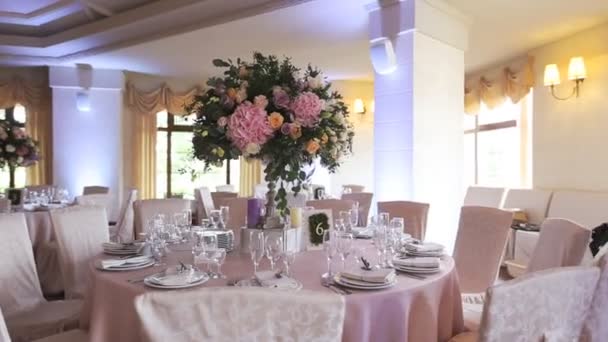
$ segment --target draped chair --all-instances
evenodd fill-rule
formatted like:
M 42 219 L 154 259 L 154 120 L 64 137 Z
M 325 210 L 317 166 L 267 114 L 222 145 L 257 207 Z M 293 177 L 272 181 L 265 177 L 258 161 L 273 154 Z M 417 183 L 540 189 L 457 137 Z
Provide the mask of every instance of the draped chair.
M 599 262 L 599 266 L 601 271 L 599 280 L 595 290 L 591 306 L 585 321 L 581 337 L 581 341 L 586 342 L 604 342 L 608 336 L 608 325 L 606 320 L 608 319 L 608 255 L 604 255 Z
M 541 226 L 540 236 L 532 256 L 526 272 L 532 272 L 550 268 L 580 265 L 589 243 L 591 231 L 569 220 L 550 218 L 545 220 Z
M 2 308 L 9 334 L 14 342 L 23 342 L 37 339 L 77 327 L 81 308 L 83 302 L 76 300 L 70 300 L 46 301 L 42 295 L 24 214 L 20 213 L 14 214 L 0 214 L 0 268 L 0 307 Z
M 8 331 L 1 308 L 0 309 L 0 342 L 10 342 L 11 340 Z
M 391 201 L 387 202 L 378 202 L 378 213 L 383 212 L 388 212 L 391 218 L 394 217 L 403 217 L 405 225 L 404 232 L 409 234 L 413 237 L 422 240 L 424 240 L 426 228 L 428 212 L 430 205 L 426 203 L 413 202 L 409 201 Z
M 348 184 L 346 184 L 341 187 L 344 189 L 350 189 L 351 193 L 360 193 L 364 191 L 365 187 L 362 185 Z
M 475 186 L 470 186 L 467 190 L 464 200 L 463 206 L 476 206 L 496 208 L 501 208 L 503 197 L 505 190 L 504 188 L 485 187 Z
M 464 333 L 452 338 L 450 342 L 491 342 L 514 341 L 578 341 L 580 336 L 584 321 L 587 316 L 598 281 L 599 271 L 597 267 L 566 267 L 546 270 L 527 274 L 507 282 L 500 284 L 488 289 L 479 330 Z
M 109 194 L 103 194 L 97 193 L 99 194 L 90 194 L 86 195 L 76 196 L 75 201 L 76 204 L 82 206 L 96 206 L 103 207 L 106 211 L 106 216 L 109 216 L 111 212 L 111 199 Z
M 162 214 L 171 217 L 176 213 L 181 213 L 192 208 L 190 200 L 180 199 L 150 199 L 148 200 L 137 200 L 133 203 L 135 219 L 135 229 L 136 237 L 138 237 L 140 233 L 145 233 L 146 226 L 147 222 L 157 214 Z
M 109 194 L 110 190 L 110 188 L 109 187 L 101 186 L 85 186 L 83 189 L 83 195 L 102 194 Z
M 355 192 L 348 194 L 342 194 L 341 199 L 346 200 L 350 200 L 354 202 L 359 202 L 359 219 L 358 226 L 366 226 L 368 221 L 369 213 L 373 197 L 373 193 L 365 192 L 358 192 L 356 193 Z
M 323 200 L 312 200 L 307 202 L 307 205 L 316 209 L 329 209 L 332 211 L 332 215 L 334 219 L 340 217 L 340 211 L 346 211 L 351 210 L 354 204 L 354 201 L 350 200 L 327 199 Z
M 215 192 L 211 192 L 211 196 L 214 206 L 215 209 L 219 209 L 222 206 L 226 206 L 228 200 L 238 197 L 238 193 L 233 192 L 221 191 L 217 191 Z
M 131 189 L 128 194 L 127 199 L 123 204 L 119 216 L 119 218 L 116 225 L 110 225 L 110 236 L 112 240 L 119 242 L 128 242 L 134 240 L 134 212 L 133 205 L 137 198 L 137 189 Z
M 89 261 L 103 251 L 102 244 L 109 241 L 109 233 L 107 223 L 107 216 L 104 208 L 99 206 L 75 206 L 63 209 L 51 211 L 51 217 L 59 251 L 59 257 L 66 298 L 84 298 L 89 285 L 89 278 L 90 274 Z
M 345 302 L 342 296 L 302 290 L 296 293 L 250 288 L 218 288 L 195 291 L 148 292 L 135 298 L 135 308 L 143 326 L 144 334 L 150 342 L 178 341 L 183 342 L 197 342 L 202 340 L 215 341 L 278 341 L 285 340 L 315 342 L 339 342 L 342 338 L 345 310 Z

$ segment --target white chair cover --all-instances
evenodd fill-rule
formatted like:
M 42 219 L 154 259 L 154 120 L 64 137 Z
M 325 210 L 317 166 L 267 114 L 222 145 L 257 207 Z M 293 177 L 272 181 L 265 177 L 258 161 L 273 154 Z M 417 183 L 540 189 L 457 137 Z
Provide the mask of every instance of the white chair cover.
M 56 237 L 59 248 L 59 256 L 66 299 L 83 298 L 88 287 L 90 274 L 89 265 L 90 260 L 103 251 L 102 244 L 109 241 L 109 236 L 106 213 L 104 208 L 97 206 L 76 206 L 64 209 L 52 211 L 51 216 Z
M 300 251 L 305 251 L 315 247 L 310 241 L 310 230 L 309 217 L 318 214 L 323 214 L 327 215 L 328 219 L 329 228 L 331 229 L 333 226 L 333 217 L 331 209 L 316 209 L 314 210 L 306 210 L 302 211 L 302 228 L 301 233 L 299 239 L 300 240 L 299 247 Z
M 527 268 L 527 272 L 532 272 L 550 268 L 580 265 L 589 243 L 591 231 L 571 221 L 564 219 L 555 219 L 549 218 L 542 223 L 539 239 L 529 264 Z
M 388 212 L 390 217 L 403 217 L 405 225 L 404 232 L 409 234 L 413 237 L 424 241 L 425 236 L 428 213 L 430 205 L 426 203 L 413 202 L 409 201 L 390 201 L 388 202 L 378 202 L 378 213 L 383 212 Z
M 476 206 L 496 208 L 501 208 L 503 197 L 504 192 L 504 188 L 483 187 L 475 186 L 470 186 L 467 190 L 464 200 L 464 206 Z
M 502 255 L 505 248 L 513 214 L 507 211 L 486 207 L 464 206 L 461 211 L 460 221 L 453 255 L 455 262 L 462 293 L 484 293 L 488 287 L 492 286 L 497 276 Z
M 159 199 L 137 200 L 134 202 L 135 228 L 136 238 L 139 238 L 139 234 L 145 232 L 147 222 L 157 214 L 163 214 L 171 217 L 173 214 L 183 212 L 187 210 L 191 210 L 191 201 L 189 200 L 171 198 L 173 199 Z
M 133 205 L 137 197 L 137 189 L 131 189 L 128 194 L 127 200 L 123 204 L 118 221 L 114 229 L 111 229 L 111 238 L 112 238 L 119 242 L 128 242 L 134 240 L 134 212 Z
M 592 229 L 607 221 L 608 223 L 608 197 L 608 193 L 604 193 L 580 191 L 554 191 L 549 208 L 548 217 L 553 218 L 563 218 L 568 219 L 588 228 Z
M 350 200 L 354 202 L 359 202 L 359 219 L 358 226 L 366 226 L 368 222 L 369 214 L 370 209 L 373 197 L 373 193 L 365 192 L 357 192 L 359 193 L 342 194 L 341 199 L 344 200 Z
M 196 203 L 196 209 L 197 219 L 199 220 L 198 224 L 200 224 L 200 220 L 209 217 L 210 213 L 214 208 L 214 203 L 211 194 L 210 190 L 206 187 L 201 187 L 194 190 L 195 199 Z
M 20 214 L 0 214 L 0 268 L 0 306 L 4 312 L 8 330 L 13 342 L 29 341 L 61 332 L 67 329 L 74 328 L 78 325 L 79 314 L 81 305 L 81 301 L 59 301 L 47 302 L 43 297 L 35 267 L 33 255 L 24 215 Z
M 307 205 L 316 209 L 328 209 L 332 210 L 332 214 L 334 219 L 339 218 L 340 211 L 346 211 L 351 210 L 354 204 L 354 201 L 350 200 L 327 199 L 323 200 L 312 200 L 307 202 Z
M 33 341 L 36 342 L 89 342 L 90 340 L 88 335 L 86 331 L 78 329 L 73 329 L 68 331 Z
M 234 185 L 226 184 L 227 185 L 222 185 L 216 186 L 216 191 L 219 192 L 227 192 L 236 193 L 236 191 Z
M 533 189 L 509 189 L 505 195 L 505 199 L 503 204 L 503 208 L 515 208 L 522 209 L 526 214 L 529 222 L 535 224 L 541 224 L 547 216 L 547 212 L 552 192 L 547 190 Z
M 110 188 L 109 187 L 101 186 L 85 186 L 83 190 L 83 195 L 102 194 L 109 194 L 110 190 Z
M 350 189 L 351 193 L 359 193 L 363 192 L 365 188 L 363 185 L 350 184 L 346 184 L 341 187 L 344 189 Z
M 345 311 L 344 299 L 337 295 L 303 291 L 294 293 L 251 288 L 219 288 L 177 292 L 149 292 L 135 298 L 135 307 L 142 323 L 145 334 L 151 342 L 179 341 L 184 342 L 214 341 L 218 342 L 247 341 L 282 341 L 341 342 Z
M 604 255 L 600 261 L 599 266 L 601 271 L 600 276 L 594 295 L 590 310 L 585 321 L 581 338 L 581 341 L 586 342 L 604 342 L 608 337 L 608 255 Z
M 518 341 L 577 341 L 581 332 L 583 323 L 590 306 L 599 276 L 599 271 L 597 267 L 569 267 L 548 270 L 532 273 L 488 289 L 479 333 L 481 342 Z
M 9 335 L 8 331 L 1 308 L 0 309 L 0 342 L 11 342 L 11 339 Z
M 84 206 L 100 206 L 106 209 L 106 216 L 108 216 L 111 214 L 111 199 L 109 194 L 91 194 L 89 195 L 76 196 L 75 201 L 77 205 Z

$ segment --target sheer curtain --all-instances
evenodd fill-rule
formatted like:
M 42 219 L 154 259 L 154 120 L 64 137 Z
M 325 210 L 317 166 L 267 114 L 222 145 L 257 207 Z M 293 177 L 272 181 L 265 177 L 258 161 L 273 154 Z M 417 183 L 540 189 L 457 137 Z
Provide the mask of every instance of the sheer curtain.
M 27 116 L 26 123 L 26 130 L 34 140 L 38 141 L 41 159 L 33 166 L 26 168 L 27 180 L 27 184 L 31 185 L 44 184 L 49 184 L 52 179 L 52 117 L 50 89 L 47 84 L 35 85 L 18 76 L 14 76 L 12 79 L 3 81 L 0 85 L 0 108 L 7 108 L 20 104 L 25 107 Z

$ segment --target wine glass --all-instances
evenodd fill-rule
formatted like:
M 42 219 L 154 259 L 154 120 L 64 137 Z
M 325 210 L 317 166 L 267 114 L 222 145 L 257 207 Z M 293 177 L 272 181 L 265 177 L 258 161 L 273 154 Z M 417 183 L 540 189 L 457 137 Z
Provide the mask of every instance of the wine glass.
M 250 231 L 249 249 L 254 267 L 254 278 L 258 267 L 259 263 L 264 255 L 265 251 L 264 244 L 264 233 L 260 231 Z
M 381 227 L 385 227 L 385 228 L 389 226 L 389 221 L 390 217 L 389 213 L 385 212 L 381 212 L 378 216 L 378 225 Z
M 210 220 L 207 218 L 203 218 L 205 219 L 201 219 L 201 225 L 203 229 L 208 229 L 210 225 Z
M 219 229 L 219 228 L 221 224 L 222 217 L 221 216 L 221 211 L 219 210 L 211 210 L 210 215 L 210 220 L 213 227 L 213 229 Z
M 266 239 L 265 243 L 266 255 L 270 262 L 271 266 L 271 270 L 274 271 L 276 261 L 278 261 L 280 257 L 283 250 L 283 238 L 279 236 L 273 236 L 269 235 Z
M 333 238 L 334 233 L 330 230 L 325 230 L 323 236 L 323 248 L 326 254 L 327 260 L 328 276 L 331 277 L 333 276 L 332 267 L 331 268 L 333 258 L 336 256 L 337 252 L 334 239 Z
M 296 257 L 296 253 L 294 251 L 290 250 L 286 250 L 283 256 L 283 260 L 285 267 L 286 274 L 287 276 L 291 276 L 291 267 L 295 261 Z
M 343 270 L 347 269 L 346 268 L 346 260 L 352 249 L 353 235 L 348 233 L 342 233 L 337 236 L 336 243 L 337 251 L 340 255 L 342 260 L 343 266 Z
M 334 222 L 334 228 L 337 232 L 341 232 L 345 230 L 344 221 L 341 219 L 335 219 Z
M 359 209 L 357 208 L 353 208 L 349 210 L 349 219 L 350 225 L 351 227 L 355 227 L 358 226 L 359 216 Z
M 222 248 L 218 248 L 215 252 L 213 259 L 217 267 L 217 273 L 215 273 L 215 278 L 225 279 L 227 277 L 222 273 L 221 268 L 222 266 L 225 261 L 226 257 L 226 250 Z
M 388 229 L 382 226 L 378 226 L 374 232 L 373 241 L 375 246 L 377 250 L 378 258 L 378 266 L 381 268 L 386 266 L 386 257 L 387 239 L 386 234 Z
M 229 207 L 227 206 L 221 206 L 219 210 L 220 210 L 221 222 L 222 220 L 223 227 L 221 228 L 225 228 L 228 226 L 229 216 Z
M 349 211 L 340 211 L 339 214 L 339 219 L 342 220 L 344 227 L 344 229 L 343 230 L 347 232 L 350 231 L 350 215 Z
M 192 246 L 193 262 L 193 264 L 196 264 L 204 250 L 204 241 L 203 232 L 201 231 L 194 231 L 193 234 L 194 242 Z

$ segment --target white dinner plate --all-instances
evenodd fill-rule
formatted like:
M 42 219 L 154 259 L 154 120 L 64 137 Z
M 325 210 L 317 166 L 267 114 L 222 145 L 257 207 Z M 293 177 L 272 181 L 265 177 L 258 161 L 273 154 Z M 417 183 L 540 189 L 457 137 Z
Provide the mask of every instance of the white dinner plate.
M 199 280 L 194 282 L 181 285 L 164 285 L 158 284 L 154 282 L 149 279 L 151 277 L 146 277 L 144 280 L 144 284 L 147 286 L 154 288 L 161 289 L 180 289 L 194 287 L 198 286 L 203 284 L 209 280 L 209 276 L 206 275 L 206 276 Z
M 137 270 L 149 267 L 154 265 L 154 263 L 155 263 L 153 259 L 150 260 L 142 263 L 130 264 L 124 264 L 119 266 L 104 268 L 101 266 L 101 262 L 99 261 L 95 263 L 96 268 L 103 271 L 115 271 L 113 272 L 128 271 Z
M 439 266 L 439 268 L 423 268 L 411 267 L 399 266 L 395 265 L 395 269 L 402 272 L 406 273 L 419 274 L 432 274 L 437 273 L 442 270 Z
M 104 248 L 104 254 L 116 256 L 123 256 L 134 255 L 138 254 L 138 250 L 105 250 Z
M 372 283 L 354 280 L 355 279 L 350 279 L 336 275 L 334 278 L 334 282 L 342 286 L 355 289 L 368 290 L 376 290 L 389 288 L 395 285 L 397 281 L 396 279 L 389 283 Z

